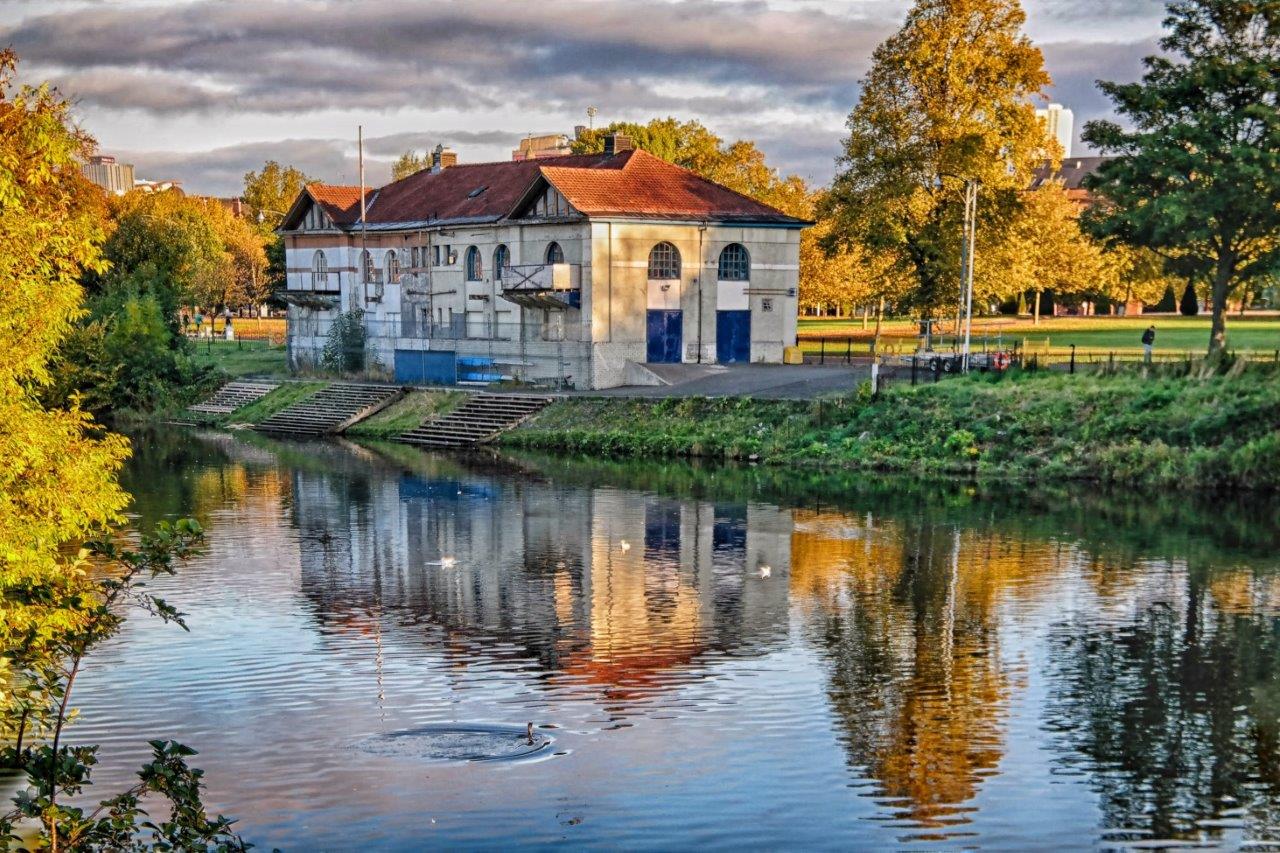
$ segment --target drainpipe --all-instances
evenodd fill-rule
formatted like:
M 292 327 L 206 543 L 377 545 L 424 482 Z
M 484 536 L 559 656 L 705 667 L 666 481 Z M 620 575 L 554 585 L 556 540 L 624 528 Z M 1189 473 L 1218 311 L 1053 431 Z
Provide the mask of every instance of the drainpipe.
M 607 222 L 608 258 L 608 277 L 607 326 L 608 330 L 607 337 L 608 342 L 612 343 L 612 319 L 613 297 L 612 289 L 613 255 L 612 222 Z
M 704 299 L 703 286 L 703 281 L 705 270 L 705 263 L 703 245 L 703 240 L 708 224 L 705 220 L 699 225 L 699 238 L 697 280 L 698 312 L 697 363 L 701 364 L 703 360 L 703 340 L 704 310 L 703 303 Z

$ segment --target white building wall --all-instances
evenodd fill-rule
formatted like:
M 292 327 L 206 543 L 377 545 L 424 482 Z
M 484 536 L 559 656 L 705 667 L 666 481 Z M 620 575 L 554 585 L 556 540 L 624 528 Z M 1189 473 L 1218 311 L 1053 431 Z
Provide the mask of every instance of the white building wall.
M 310 322 L 320 333 L 293 337 L 295 347 L 317 359 L 324 346 L 324 330 L 338 310 L 364 309 L 372 353 L 390 371 L 396 349 L 446 350 L 501 359 L 513 373 L 529 379 L 569 375 L 576 387 L 610 388 L 624 383 L 627 362 L 646 361 L 647 312 L 653 302 L 683 311 L 683 362 L 716 362 L 716 309 L 751 310 L 751 361 L 777 363 L 796 335 L 800 231 L 796 229 L 691 223 L 582 220 L 570 222 L 518 222 L 392 233 L 369 233 L 363 238 L 376 270 L 385 271 L 388 251 L 399 253 L 402 281 L 365 286 L 359 276 L 361 244 L 360 233 L 290 235 L 286 249 L 289 290 L 311 290 L 309 270 L 316 247 L 325 250 L 331 277 L 340 281 L 340 308 L 327 311 L 293 308 L 290 316 L 301 330 Z M 512 266 L 543 264 L 550 242 L 560 243 L 567 264 L 580 265 L 581 307 L 556 312 L 524 308 L 504 299 L 494 275 L 494 250 L 506 244 Z M 679 282 L 650 283 L 647 262 L 653 246 L 664 240 L 676 246 L 682 258 Z M 719 253 L 730 243 L 742 243 L 751 259 L 750 282 L 718 282 Z M 482 255 L 482 275 L 478 281 L 465 281 L 466 250 L 473 245 Z M 430 264 L 437 247 L 452 254 L 451 263 Z M 411 263 L 415 246 L 428 263 Z

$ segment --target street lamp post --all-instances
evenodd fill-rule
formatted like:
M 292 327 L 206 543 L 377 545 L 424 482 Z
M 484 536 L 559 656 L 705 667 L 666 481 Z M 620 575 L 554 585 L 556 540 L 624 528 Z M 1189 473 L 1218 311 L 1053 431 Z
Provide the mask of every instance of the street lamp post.
M 965 186 L 965 204 L 964 239 L 962 263 L 962 285 L 964 297 L 965 319 L 964 342 L 962 352 L 962 368 L 965 372 L 969 371 L 971 339 L 974 269 L 976 234 L 976 218 L 979 184 L 978 180 L 967 180 Z
M 949 177 L 964 181 L 964 216 L 962 236 L 961 267 L 961 277 L 957 310 L 956 337 L 956 347 L 960 352 L 962 371 L 968 371 L 971 340 L 972 310 L 976 233 L 976 214 L 980 182 L 976 179 L 943 172 L 938 175 L 937 186 L 941 186 L 941 178 Z M 959 344 L 961 322 L 964 322 L 964 343 Z

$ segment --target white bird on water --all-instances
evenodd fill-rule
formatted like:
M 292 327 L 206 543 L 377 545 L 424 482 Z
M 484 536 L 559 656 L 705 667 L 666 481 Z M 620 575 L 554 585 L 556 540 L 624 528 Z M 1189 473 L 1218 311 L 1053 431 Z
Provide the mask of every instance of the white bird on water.
M 620 546 L 622 551 L 625 552 L 629 551 L 632 545 L 625 539 L 620 541 Z
M 437 565 L 447 569 L 456 567 L 457 563 L 457 558 L 453 556 L 442 556 L 440 560 L 427 564 L 430 565 Z
M 771 577 L 771 566 L 765 565 L 760 567 L 759 571 L 759 575 L 762 579 Z

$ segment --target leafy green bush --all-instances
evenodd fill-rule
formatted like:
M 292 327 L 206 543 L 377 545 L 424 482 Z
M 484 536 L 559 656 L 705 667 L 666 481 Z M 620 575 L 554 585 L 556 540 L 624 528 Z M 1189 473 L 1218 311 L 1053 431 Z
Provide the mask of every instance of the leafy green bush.
M 127 410 L 146 412 L 185 404 L 216 379 L 213 369 L 198 366 L 186 351 L 188 345 L 169 325 L 156 298 L 148 294 L 114 295 L 95 302 L 87 321 L 76 327 L 61 345 L 56 359 L 55 382 L 43 392 L 46 404 L 63 406 L 75 395 L 83 408 L 95 414 L 117 413 Z
M 322 364 L 326 369 L 340 373 L 353 373 L 362 371 L 366 364 L 366 354 L 367 332 L 364 322 L 364 311 L 360 309 L 353 309 L 338 315 L 330 329 L 322 355 Z

